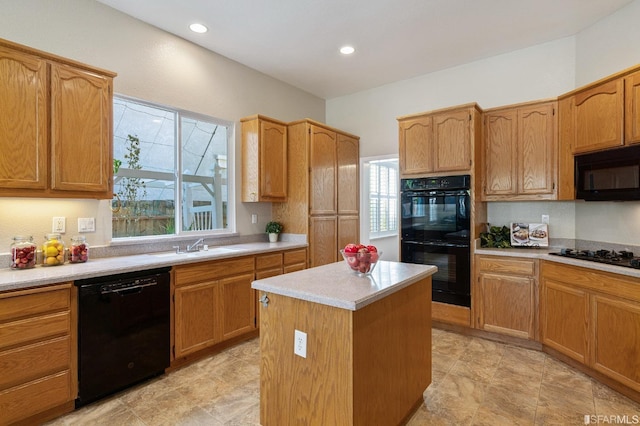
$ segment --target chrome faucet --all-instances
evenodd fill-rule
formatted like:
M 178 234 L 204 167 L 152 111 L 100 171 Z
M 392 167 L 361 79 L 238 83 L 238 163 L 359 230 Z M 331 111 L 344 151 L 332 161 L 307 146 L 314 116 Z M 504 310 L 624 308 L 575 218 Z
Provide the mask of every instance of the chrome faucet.
M 204 239 L 203 238 L 199 238 L 195 243 L 186 246 L 186 252 L 196 252 L 200 250 L 200 248 L 199 248 L 203 243 Z

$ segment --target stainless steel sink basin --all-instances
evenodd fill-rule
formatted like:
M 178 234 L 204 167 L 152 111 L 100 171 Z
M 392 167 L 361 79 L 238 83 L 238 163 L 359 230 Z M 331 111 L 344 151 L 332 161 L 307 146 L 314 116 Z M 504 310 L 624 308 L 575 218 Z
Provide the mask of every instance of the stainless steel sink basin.
M 234 249 L 223 247 L 212 247 L 207 250 L 202 250 L 195 252 L 183 252 L 177 253 L 174 251 L 165 252 L 149 253 L 149 255 L 156 257 L 191 257 L 212 256 L 218 254 L 224 254 L 231 253 L 239 251 L 238 249 Z

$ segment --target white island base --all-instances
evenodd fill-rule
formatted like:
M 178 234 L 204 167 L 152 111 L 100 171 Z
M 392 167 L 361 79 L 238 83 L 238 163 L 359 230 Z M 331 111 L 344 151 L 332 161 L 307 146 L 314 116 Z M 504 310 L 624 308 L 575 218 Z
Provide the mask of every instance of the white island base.
M 253 286 L 263 299 L 266 294 L 266 305 L 260 302 L 260 342 L 261 356 L 260 419 L 262 426 L 285 425 L 397 425 L 406 422 L 422 402 L 424 391 L 431 382 L 431 275 L 438 269 L 432 266 L 380 261 L 371 277 L 359 277 L 349 272 L 344 263 L 336 263 L 254 282 Z M 294 354 L 294 330 L 306 333 L 306 357 Z

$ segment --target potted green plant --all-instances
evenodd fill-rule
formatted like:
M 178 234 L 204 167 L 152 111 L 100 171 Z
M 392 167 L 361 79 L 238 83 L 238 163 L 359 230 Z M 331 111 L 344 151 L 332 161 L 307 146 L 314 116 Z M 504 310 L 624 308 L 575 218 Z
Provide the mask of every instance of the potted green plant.
M 284 226 L 280 223 L 275 221 L 271 221 L 267 223 L 266 227 L 266 231 L 269 235 L 269 241 L 272 242 L 277 242 L 278 238 L 278 234 L 282 232 Z

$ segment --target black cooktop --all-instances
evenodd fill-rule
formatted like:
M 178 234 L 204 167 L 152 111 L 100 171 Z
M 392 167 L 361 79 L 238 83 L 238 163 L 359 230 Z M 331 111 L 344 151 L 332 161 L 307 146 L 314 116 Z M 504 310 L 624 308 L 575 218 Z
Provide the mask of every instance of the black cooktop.
M 583 260 L 596 262 L 613 265 L 640 269 L 640 257 L 634 257 L 633 252 L 627 251 L 601 250 L 579 250 L 564 248 L 559 252 L 551 253 L 549 254 Z

